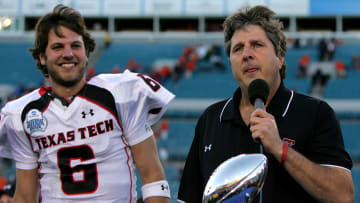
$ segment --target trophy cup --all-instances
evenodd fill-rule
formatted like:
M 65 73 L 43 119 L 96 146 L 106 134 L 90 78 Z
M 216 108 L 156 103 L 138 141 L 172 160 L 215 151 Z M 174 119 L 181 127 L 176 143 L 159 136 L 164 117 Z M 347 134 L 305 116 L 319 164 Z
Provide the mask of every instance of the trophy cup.
M 250 203 L 262 189 L 267 173 L 267 158 L 262 154 L 242 154 L 228 159 L 218 166 L 212 174 L 205 187 L 202 203 Z

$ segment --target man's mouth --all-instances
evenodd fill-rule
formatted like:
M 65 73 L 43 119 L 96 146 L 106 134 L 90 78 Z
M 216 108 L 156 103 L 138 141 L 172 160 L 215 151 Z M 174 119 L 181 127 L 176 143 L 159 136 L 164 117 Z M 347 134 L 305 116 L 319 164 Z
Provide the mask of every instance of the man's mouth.
M 260 68 L 253 67 L 255 68 L 249 68 L 245 69 L 245 73 L 254 73 L 260 70 L 258 69 Z
M 76 63 L 63 63 L 59 65 L 61 66 L 61 67 L 67 70 L 73 69 L 76 65 Z

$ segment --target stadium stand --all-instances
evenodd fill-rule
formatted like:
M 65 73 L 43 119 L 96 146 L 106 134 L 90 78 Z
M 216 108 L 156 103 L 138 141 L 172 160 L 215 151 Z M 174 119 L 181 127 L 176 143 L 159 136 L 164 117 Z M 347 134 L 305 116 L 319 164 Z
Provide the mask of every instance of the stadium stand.
M 325 93 L 324 97 L 326 98 L 330 98 L 335 99 L 333 98 L 340 99 L 356 99 L 360 98 L 360 89 L 355 87 L 357 87 L 360 75 L 360 72 L 352 70 L 350 70 L 347 75 L 346 79 L 331 79 L 328 84 L 326 90 L 325 88 Z
M 184 44 L 152 43 L 120 43 L 113 43 L 103 55 L 99 59 L 96 64 L 96 69 L 100 72 L 111 72 L 113 67 L 117 64 L 121 69 L 125 67 L 129 59 L 134 59 L 142 64 L 143 67 L 147 68 L 151 68 L 156 59 L 161 58 L 173 58 L 177 59 L 180 55 L 185 45 Z
M 169 130 L 169 137 L 165 140 L 160 140 L 159 143 L 159 147 L 165 147 L 168 151 L 170 160 L 185 160 L 188 152 L 190 148 L 194 135 L 195 127 L 196 123 L 192 120 L 175 120 L 171 122 L 170 121 Z
M 1 69 L 1 73 L 6 73 L 6 77 L 1 77 L 1 84 L 9 84 L 16 85 L 20 84 L 25 85 L 32 84 L 39 85 L 42 81 L 42 76 L 40 71 L 34 71 L 35 63 L 31 55 L 27 50 L 33 46 L 29 43 L 6 43 L 2 42 L 0 45 L 0 53 Z
M 95 64 L 96 73 L 110 73 L 115 66 L 119 66 L 122 71 L 129 59 L 134 59 L 140 63 L 143 68 L 142 72 L 149 72 L 159 58 L 163 58 L 176 60 L 181 54 L 186 44 L 182 43 L 115 43 L 106 50 Z M 171 80 L 165 86 L 177 94 L 177 97 L 192 98 L 224 98 L 230 96 L 237 85 L 232 77 L 229 64 L 227 62 L 227 71 L 225 73 L 214 71 L 204 73 L 196 71 L 192 78 L 186 79 L 182 78 L 179 84 L 175 87 Z M 39 85 L 42 81 L 42 76 L 40 71 L 33 71 L 35 64 L 28 50 L 33 45 L 30 43 L 1 43 L 0 50 L 0 60 L 2 63 L 2 71 L 11 73 L 2 79 L 2 83 L 16 85 L 20 84 L 25 85 L 32 84 Z M 296 78 L 297 64 L 298 59 L 304 54 L 308 54 L 313 60 L 317 58 L 317 50 L 313 47 L 310 48 L 290 49 L 286 56 L 286 61 L 288 65 L 287 72 L 287 77 L 284 81 L 288 87 L 305 94 L 309 93 L 310 85 L 310 78 Z M 360 72 L 350 70 L 350 73 L 345 80 L 335 79 L 331 79 L 325 91 L 325 98 L 360 98 L 360 92 L 353 88 L 341 88 L 355 86 Z M 357 52 L 359 45 L 349 44 L 345 44 L 337 49 L 335 58 L 345 61 L 346 67 L 351 67 L 351 59 Z M 223 61 L 227 60 L 223 52 Z M 194 91 L 187 91 L 190 89 Z

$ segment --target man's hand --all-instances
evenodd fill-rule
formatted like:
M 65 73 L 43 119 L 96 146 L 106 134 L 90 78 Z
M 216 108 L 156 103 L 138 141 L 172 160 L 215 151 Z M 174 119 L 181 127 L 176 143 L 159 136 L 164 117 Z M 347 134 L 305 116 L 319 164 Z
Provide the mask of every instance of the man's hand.
M 251 114 L 250 121 L 250 131 L 252 132 L 252 136 L 255 141 L 261 140 L 260 141 L 266 151 L 272 154 L 276 157 L 281 157 L 283 148 L 282 140 L 281 140 L 275 119 L 272 115 L 261 109 L 257 109 Z

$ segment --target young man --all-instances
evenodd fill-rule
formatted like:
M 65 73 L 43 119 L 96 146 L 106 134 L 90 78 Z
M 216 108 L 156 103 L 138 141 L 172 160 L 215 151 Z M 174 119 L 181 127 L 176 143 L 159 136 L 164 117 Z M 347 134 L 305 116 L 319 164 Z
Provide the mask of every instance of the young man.
M 261 144 L 268 159 L 268 174 L 261 195 L 258 195 L 254 202 L 321 202 L 352 202 L 354 192 L 351 174 L 352 160 L 345 150 L 339 125 L 334 112 L 326 102 L 293 92 L 284 87 L 283 80 L 285 76 L 286 66 L 284 59 L 286 50 L 286 41 L 282 31 L 283 27 L 279 20 L 274 18 L 275 13 L 266 7 L 262 6 L 256 6 L 252 8 L 245 8 L 228 17 L 224 22 L 225 48 L 231 64 L 234 77 L 239 85 L 232 98 L 214 104 L 207 108 L 198 121 L 193 142 L 186 162 L 179 190 L 178 198 L 183 201 L 192 203 L 201 201 L 205 185 L 215 168 L 230 157 L 244 153 L 260 153 Z M 257 109 L 249 102 L 248 91 L 249 84 L 256 79 L 264 79 L 269 86 L 269 95 L 265 105 L 265 110 Z
M 85 74 L 87 67 L 89 53 L 95 49 L 95 42 L 86 29 L 83 19 L 79 12 L 63 5 L 57 5 L 53 11 L 40 19 L 36 27 L 36 35 L 35 48 L 31 50 L 38 67 L 49 80 L 52 87 L 48 88 L 42 87 L 17 100 L 10 102 L 2 109 L 0 128 L 0 155 L 10 157 L 16 161 L 17 173 L 17 181 L 14 202 L 38 202 L 39 195 L 38 191 L 40 185 L 40 197 L 42 201 L 54 203 L 59 202 L 136 202 L 136 186 L 135 163 L 140 175 L 142 184 L 142 194 L 145 202 L 170 202 L 170 191 L 157 152 L 155 140 L 150 126 L 162 116 L 169 103 L 175 96 L 147 76 L 126 71 L 122 74 L 103 74 L 86 81 Z

